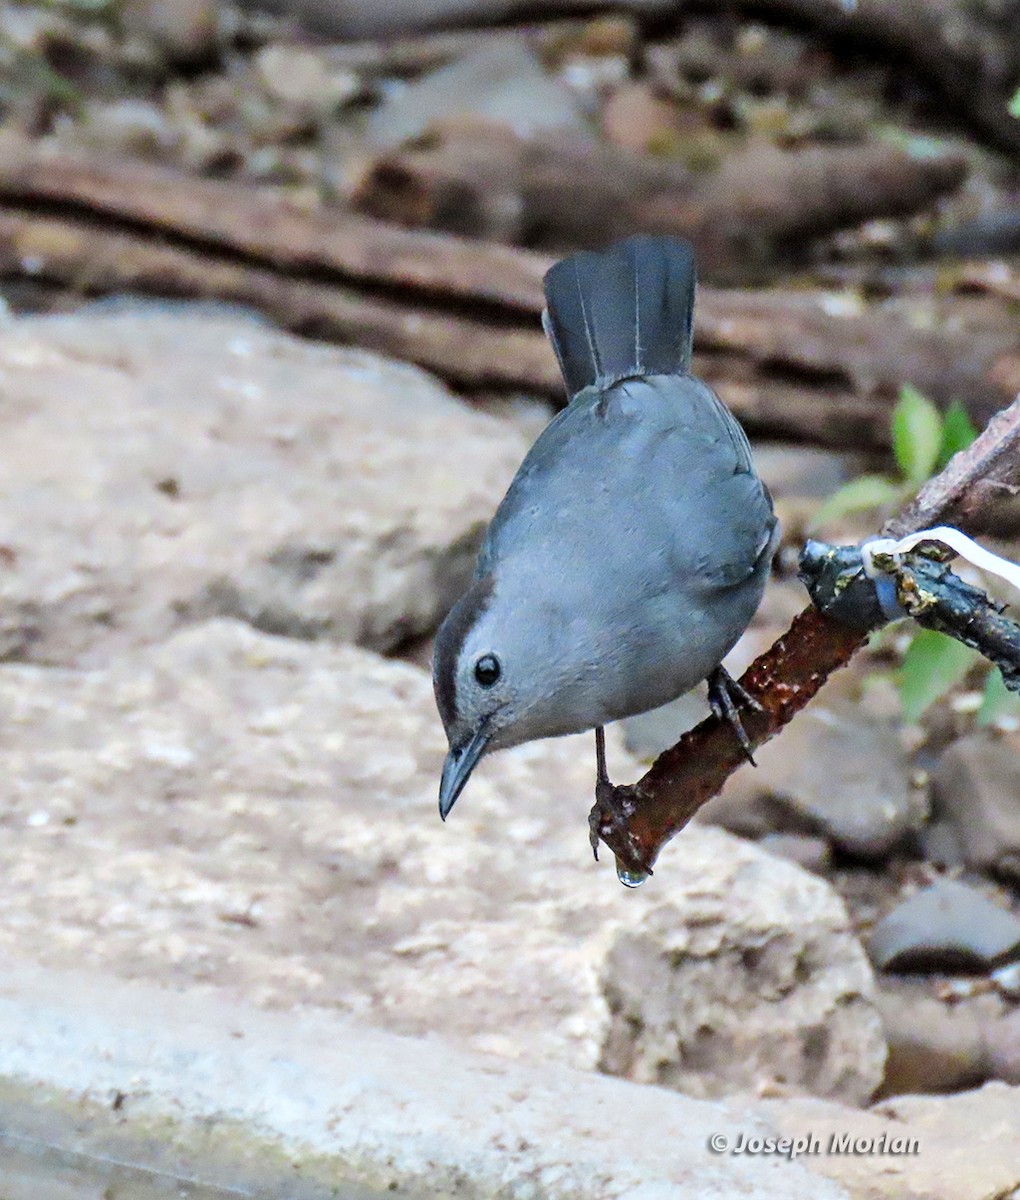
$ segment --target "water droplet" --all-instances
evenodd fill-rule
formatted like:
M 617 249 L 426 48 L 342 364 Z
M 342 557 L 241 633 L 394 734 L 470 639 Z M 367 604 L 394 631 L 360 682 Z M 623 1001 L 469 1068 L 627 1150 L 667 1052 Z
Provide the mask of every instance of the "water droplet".
M 641 886 L 648 878 L 648 873 L 640 870 L 633 871 L 617 865 L 617 873 L 619 881 L 626 887 L 631 888 L 636 888 Z

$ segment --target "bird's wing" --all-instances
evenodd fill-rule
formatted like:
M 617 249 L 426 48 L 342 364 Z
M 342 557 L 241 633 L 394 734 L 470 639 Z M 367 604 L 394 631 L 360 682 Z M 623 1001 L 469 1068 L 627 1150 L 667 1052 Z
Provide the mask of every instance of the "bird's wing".
M 591 572 L 605 587 L 639 588 L 646 593 L 686 587 L 700 596 L 733 587 L 750 577 L 773 539 L 776 524 L 768 491 L 754 473 L 748 441 L 738 423 L 705 385 L 690 377 L 671 376 L 622 381 L 604 392 L 581 393 L 545 430 L 525 459 L 491 525 L 479 563 L 479 574 L 485 574 L 506 557 L 530 554 L 542 570 Z

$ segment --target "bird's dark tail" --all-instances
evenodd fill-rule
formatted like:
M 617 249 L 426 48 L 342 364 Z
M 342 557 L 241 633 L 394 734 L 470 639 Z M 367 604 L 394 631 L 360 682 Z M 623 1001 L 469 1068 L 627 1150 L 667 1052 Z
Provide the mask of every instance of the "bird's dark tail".
M 690 369 L 695 281 L 694 255 L 690 243 L 677 237 L 634 236 L 600 252 L 579 252 L 555 264 L 544 277 L 547 306 L 542 323 L 556 351 L 569 396 L 592 384 L 603 386 L 626 376 L 688 373 Z

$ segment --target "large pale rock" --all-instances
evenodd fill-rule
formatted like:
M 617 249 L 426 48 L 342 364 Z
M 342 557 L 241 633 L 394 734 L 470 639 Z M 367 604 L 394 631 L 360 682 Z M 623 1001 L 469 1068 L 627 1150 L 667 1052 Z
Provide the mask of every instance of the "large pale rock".
M 990 1073 L 995 1077 L 1020 1086 L 1020 1009 L 1015 1009 L 1006 1016 L 989 1027 L 986 1039 Z
M 380 1200 L 388 1196 L 499 1200 L 851 1200 L 846 1191 L 783 1157 L 712 1152 L 710 1138 L 764 1135 L 768 1129 L 752 1110 L 575 1072 L 556 1063 L 517 1063 L 468 1053 L 441 1038 L 407 1039 L 321 1011 L 300 1016 L 254 1011 L 229 992 L 177 995 L 81 972 L 46 972 L 5 961 L 0 1003 L 0 1193 L 12 1200 L 123 1196 L 284 1197 L 288 1200 Z
M 0 950 L 58 965 L 86 965 L 175 985 L 226 984 L 263 1006 L 315 1005 L 341 1009 L 403 1033 L 441 1032 L 475 1049 L 616 1072 L 706 1095 L 782 1083 L 860 1102 L 879 1083 L 885 1050 L 866 960 L 840 900 L 825 882 L 714 829 L 687 830 L 640 893 L 628 891 L 590 857 L 586 820 L 594 781 L 590 737 L 529 745 L 485 761 L 444 828 L 436 812 L 437 777 L 445 748 L 426 673 L 360 649 L 268 637 L 238 622 L 215 621 L 89 672 L 13 665 L 0 669 L 0 765 L 5 777 L 5 831 L 0 843 Z M 618 777 L 637 771 L 616 746 Z
M 194 617 L 228 613 L 275 632 L 301 637 L 327 636 L 384 649 L 433 627 L 464 585 L 486 522 L 526 449 L 526 439 L 502 421 L 469 411 L 425 372 L 362 351 L 321 346 L 270 330 L 226 310 L 153 307 L 142 312 L 18 320 L 0 329 L 0 441 L 3 463 L 0 545 L 0 656 L 67 663 L 86 653 L 159 636 Z
M 861 1012 L 843 1012 L 860 987 L 858 954 L 827 891 L 814 876 L 764 854 L 733 853 L 733 840 L 718 841 L 708 831 L 680 846 L 684 861 L 677 888 L 617 930 L 601 973 L 613 1020 L 602 1066 L 635 1079 L 666 1084 L 695 1095 L 718 1095 L 748 1087 L 786 1085 L 821 1095 L 866 1098 L 864 1084 L 885 1054 L 874 1031 L 862 1036 Z

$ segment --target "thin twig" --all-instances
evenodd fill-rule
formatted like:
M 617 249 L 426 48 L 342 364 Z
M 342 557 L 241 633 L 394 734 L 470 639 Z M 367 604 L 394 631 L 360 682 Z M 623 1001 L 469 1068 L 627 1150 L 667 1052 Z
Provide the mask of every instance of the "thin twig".
M 1004 607 L 979 588 L 968 584 L 951 570 L 946 561 L 956 553 L 933 537 L 902 556 L 872 552 L 872 561 L 879 571 L 874 579 L 867 572 L 861 546 L 831 546 L 809 540 L 801 555 L 801 576 L 816 607 L 832 618 L 863 629 L 874 629 L 892 619 L 908 615 L 922 626 L 945 634 L 978 651 L 1000 669 L 1009 689 L 1020 692 L 1020 624 L 1004 614 Z
M 946 634 L 976 650 L 1000 669 L 1007 688 L 1020 692 L 1020 624 L 1004 614 L 1001 607 L 982 590 L 967 583 L 952 572 L 945 563 L 926 556 L 918 550 L 906 556 L 896 572 L 897 593 L 902 605 L 919 624 Z

